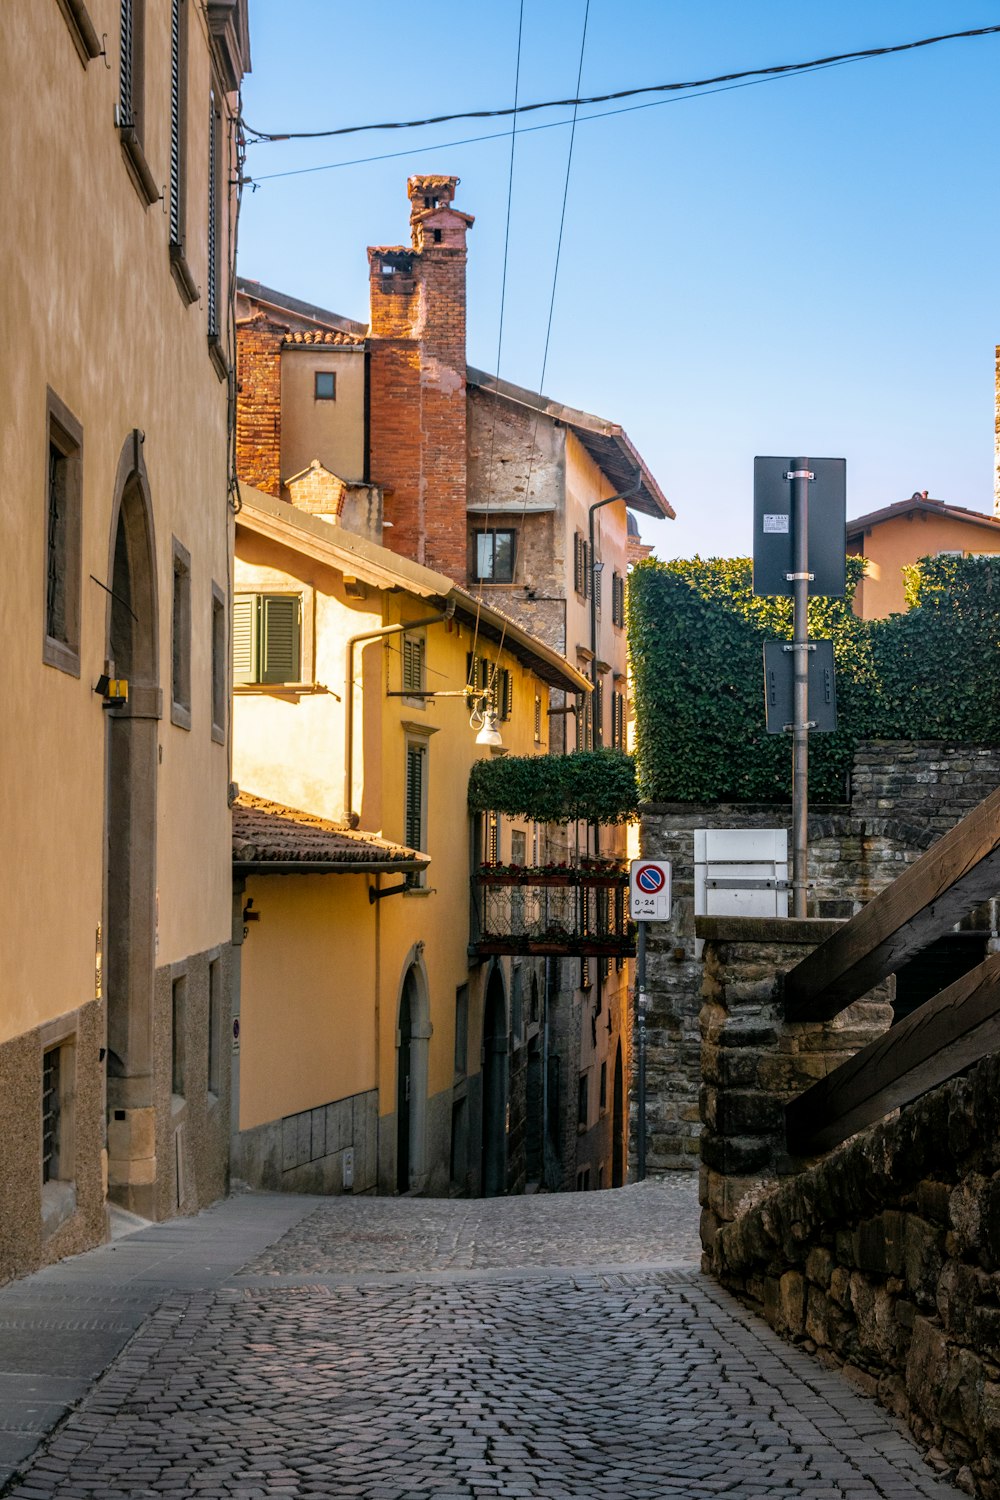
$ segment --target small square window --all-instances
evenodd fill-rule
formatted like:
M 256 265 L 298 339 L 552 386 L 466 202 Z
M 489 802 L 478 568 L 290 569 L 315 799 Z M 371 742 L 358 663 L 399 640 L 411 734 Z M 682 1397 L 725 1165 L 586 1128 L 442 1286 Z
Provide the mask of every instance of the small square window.
M 475 536 L 475 580 L 494 583 L 510 583 L 514 581 L 515 550 L 516 533 L 512 530 L 497 531 L 476 531 Z
M 314 396 L 316 400 L 336 400 L 336 373 L 329 371 L 315 371 L 314 376 Z

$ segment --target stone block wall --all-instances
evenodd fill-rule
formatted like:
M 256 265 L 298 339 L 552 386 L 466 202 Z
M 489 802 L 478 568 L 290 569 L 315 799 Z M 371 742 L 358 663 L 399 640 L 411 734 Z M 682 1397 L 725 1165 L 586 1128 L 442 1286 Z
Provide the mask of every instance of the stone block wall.
M 696 922 L 697 935 L 705 941 L 703 1002 L 701 1012 L 701 1234 L 709 1257 L 722 1227 L 734 1219 L 744 1202 L 772 1189 L 780 1179 L 803 1170 L 803 1162 L 787 1154 L 783 1109 L 789 1101 L 883 1033 L 891 1025 L 890 981 L 825 1024 L 784 1021 L 781 977 L 841 925 L 833 920 L 698 918 Z
M 860 745 L 854 760 L 850 804 L 814 808 L 809 819 L 811 910 L 818 917 L 848 917 L 895 877 L 944 832 L 1000 784 L 1000 751 L 997 747 L 873 741 Z M 647 1072 L 647 1171 L 696 1168 L 699 1150 L 700 1012 L 703 971 L 695 936 L 693 835 L 696 828 L 775 828 L 792 826 L 789 804 L 645 804 L 640 816 L 640 847 L 644 857 L 669 860 L 673 867 L 673 908 L 670 923 L 649 923 L 647 951 L 647 986 L 649 993 Z M 633 1078 L 631 1161 L 634 1170 L 637 1121 Z
M 712 1273 L 784 1335 L 843 1372 L 855 1385 L 907 1421 L 940 1470 L 948 1470 L 959 1488 L 984 1500 L 1000 1500 L 1000 1056 L 995 1055 L 904 1109 L 898 1117 L 871 1129 L 754 1204 L 751 1195 L 734 1221 L 717 1227 L 705 1256 Z

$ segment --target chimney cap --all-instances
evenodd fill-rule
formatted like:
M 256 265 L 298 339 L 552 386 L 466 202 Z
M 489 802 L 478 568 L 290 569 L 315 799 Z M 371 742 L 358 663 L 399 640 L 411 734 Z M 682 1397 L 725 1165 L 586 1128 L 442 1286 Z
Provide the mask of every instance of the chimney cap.
M 460 181 L 457 176 L 441 175 L 415 175 L 408 178 L 407 191 L 411 201 L 421 197 L 436 197 L 450 203 L 454 197 L 456 188 Z

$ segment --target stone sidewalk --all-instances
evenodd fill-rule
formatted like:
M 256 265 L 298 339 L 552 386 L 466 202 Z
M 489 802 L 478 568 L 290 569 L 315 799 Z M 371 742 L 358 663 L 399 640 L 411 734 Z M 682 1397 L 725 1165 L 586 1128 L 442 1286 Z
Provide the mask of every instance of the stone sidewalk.
M 693 1179 L 681 1176 L 611 1192 L 470 1202 L 239 1196 L 195 1218 L 149 1229 L 0 1291 L 0 1375 L 4 1430 L 22 1435 L 5 1494 L 20 1500 L 139 1500 L 143 1497 L 369 1497 L 374 1500 L 487 1496 L 636 1500 L 701 1496 L 943 1500 L 959 1493 L 928 1469 L 900 1425 L 804 1354 L 784 1344 L 698 1272 Z M 55 1423 L 51 1436 L 28 1458 L 42 1430 Z

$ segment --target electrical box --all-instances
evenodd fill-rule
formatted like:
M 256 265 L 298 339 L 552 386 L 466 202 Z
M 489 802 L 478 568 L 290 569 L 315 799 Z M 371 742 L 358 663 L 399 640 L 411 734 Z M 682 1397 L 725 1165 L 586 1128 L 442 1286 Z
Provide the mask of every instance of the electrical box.
M 694 885 L 695 915 L 728 916 L 782 917 L 788 916 L 788 833 L 786 829 L 702 829 L 694 831 Z

